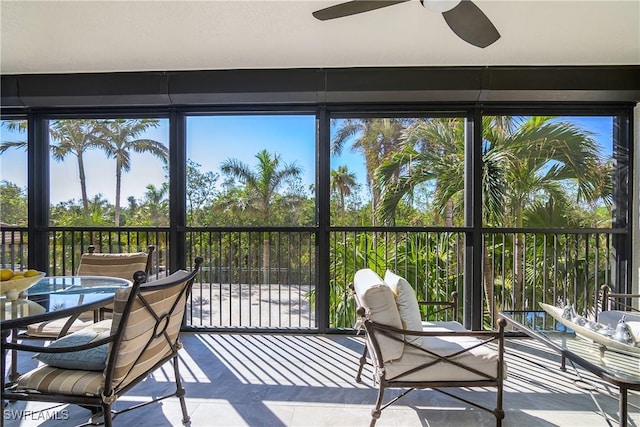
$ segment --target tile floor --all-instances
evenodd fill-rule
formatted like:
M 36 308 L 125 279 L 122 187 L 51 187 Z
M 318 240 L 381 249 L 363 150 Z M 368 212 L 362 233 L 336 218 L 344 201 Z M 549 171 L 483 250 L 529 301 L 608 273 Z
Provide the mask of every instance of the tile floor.
M 362 384 L 355 383 L 354 376 L 363 346 L 362 337 L 339 335 L 278 335 L 185 333 L 183 337 L 184 348 L 181 352 L 181 371 L 184 378 L 192 427 L 241 426 L 367 426 L 377 392 L 371 385 L 371 371 L 366 369 Z M 558 369 L 560 359 L 530 339 L 509 339 L 507 347 L 508 378 L 505 383 L 504 406 L 507 413 L 502 426 L 535 427 L 561 426 L 566 427 L 617 426 L 617 389 L 582 370 L 562 372 Z M 445 395 L 429 390 L 411 392 L 384 411 L 376 426 L 444 426 L 461 427 L 495 426 L 495 419 L 491 414 L 466 405 Z M 55 427 L 76 425 L 86 420 L 88 412 L 82 408 L 39 403 L 14 402 L 5 407 L 5 427 Z M 177 398 L 169 398 L 161 403 L 123 414 L 115 419 L 115 426 L 136 427 L 181 426 L 181 411 Z M 168 365 L 166 370 L 160 370 L 119 400 L 119 405 L 141 401 L 147 396 L 169 390 L 172 384 Z M 496 397 L 491 389 L 463 389 L 453 391 L 470 398 L 477 399 L 493 407 Z M 632 427 L 640 426 L 640 392 L 630 393 L 628 425 Z M 36 364 L 28 358 L 19 360 L 21 371 Z M 397 392 L 387 391 L 390 397 Z

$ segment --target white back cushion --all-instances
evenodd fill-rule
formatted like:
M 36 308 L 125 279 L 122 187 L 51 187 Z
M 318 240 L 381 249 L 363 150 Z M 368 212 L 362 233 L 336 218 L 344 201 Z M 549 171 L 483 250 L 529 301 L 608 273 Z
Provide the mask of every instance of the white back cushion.
M 384 279 L 384 281 L 391 289 L 394 292 L 399 313 L 404 329 L 416 331 L 422 331 L 422 321 L 418 303 L 414 290 L 407 280 L 388 270 L 387 269 Z M 419 346 L 422 342 L 422 337 L 418 336 L 405 335 L 405 340 Z
M 375 272 L 370 269 L 363 269 L 356 272 L 354 279 L 354 288 L 358 301 L 366 310 L 371 321 L 382 324 L 402 329 L 402 324 L 393 292 Z M 403 342 L 377 333 L 376 338 L 379 344 L 382 356 L 383 362 L 387 362 L 401 357 L 404 349 Z

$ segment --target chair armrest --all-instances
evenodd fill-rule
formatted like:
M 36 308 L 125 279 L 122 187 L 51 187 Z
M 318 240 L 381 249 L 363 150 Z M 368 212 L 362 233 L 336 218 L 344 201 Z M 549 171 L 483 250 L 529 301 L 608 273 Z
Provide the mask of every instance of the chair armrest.
M 625 311 L 640 312 L 640 308 L 637 308 L 640 303 L 640 294 L 613 293 L 608 285 L 603 285 L 601 288 L 600 311 L 621 310 Z M 639 302 L 634 307 L 633 300 L 637 298 Z
M 415 336 L 436 337 L 440 336 L 445 337 L 449 336 L 456 337 L 461 336 L 493 338 L 497 338 L 503 341 L 504 335 L 504 330 L 506 326 L 506 322 L 503 318 L 498 321 L 498 330 L 484 331 L 473 331 L 469 330 L 461 331 L 433 331 L 425 330 L 419 331 L 402 329 L 374 322 L 367 319 L 364 323 L 373 330 L 386 331 L 385 335 L 389 334 L 390 337 L 400 340 L 399 336 L 406 335 Z

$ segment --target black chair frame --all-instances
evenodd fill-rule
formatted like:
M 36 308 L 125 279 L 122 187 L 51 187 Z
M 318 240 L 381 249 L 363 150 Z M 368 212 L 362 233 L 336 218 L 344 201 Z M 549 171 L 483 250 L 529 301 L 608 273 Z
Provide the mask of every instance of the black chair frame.
M 92 410 L 95 415 L 102 415 L 105 427 L 111 427 L 113 419 L 118 415 L 174 396 L 179 398 L 181 406 L 184 424 L 188 424 L 190 420 L 185 403 L 185 390 L 182 384 L 179 369 L 179 363 L 178 352 L 182 346 L 178 338 L 174 343 L 170 341 L 166 331 L 168 317 L 176 310 L 179 296 L 168 313 L 158 317 L 143 296 L 147 293 L 174 286 L 180 283 L 187 283 L 180 291 L 180 295 L 184 294 L 186 302 L 190 294 L 192 285 L 203 261 L 203 257 L 196 257 L 195 262 L 195 267 L 187 276 L 175 281 L 154 285 L 154 282 L 146 283 L 146 274 L 140 270 L 134 276 L 134 283 L 122 314 L 119 326 L 115 332 L 108 337 L 88 344 L 66 347 L 53 348 L 12 343 L 7 343 L 5 349 L 32 352 L 59 353 L 80 351 L 106 344 L 111 344 L 109 356 L 106 367 L 103 373 L 105 386 L 100 396 L 87 396 L 64 394 L 47 394 L 34 391 L 16 390 L 15 384 L 2 391 L 2 401 L 36 401 L 75 404 Z M 155 319 L 154 332 L 144 347 L 148 347 L 153 339 L 163 335 L 171 349 L 169 353 L 142 374 L 122 387 L 113 384 L 114 377 L 119 348 L 122 341 L 130 311 L 136 300 L 140 301 L 153 315 Z M 145 379 L 149 373 L 154 371 L 169 361 L 172 362 L 175 378 L 176 389 L 171 393 L 150 399 L 151 400 L 116 411 L 112 406 L 118 397 L 126 393 Z M 95 420 L 80 425 L 95 425 Z M 186 306 L 182 319 L 183 324 Z
M 379 387 L 378 397 L 371 415 L 370 427 L 374 426 L 381 415 L 382 411 L 413 390 L 429 388 L 494 415 L 497 427 L 501 427 L 505 414 L 503 407 L 504 374 L 505 370 L 504 353 L 504 330 L 507 324 L 504 319 L 498 320 L 498 331 L 415 331 L 400 329 L 372 321 L 368 318 L 365 307 L 358 306 L 356 313 L 375 354 L 375 360 L 379 362 L 377 367 L 368 358 L 369 346 L 365 343 L 355 380 L 360 383 L 364 365 L 372 365 L 373 369 L 374 381 Z M 423 353 L 427 361 L 392 378 L 387 377 L 378 336 L 384 336 L 412 347 Z M 440 355 L 422 347 L 417 346 L 403 339 L 406 335 L 425 337 L 473 337 L 479 339 L 478 344 L 447 355 Z M 404 379 L 411 374 L 438 364 L 453 365 L 482 378 L 468 381 L 408 381 Z M 498 356 L 496 375 L 491 376 L 459 362 L 455 358 L 478 347 L 496 344 Z M 491 408 L 456 395 L 442 388 L 459 388 L 462 387 L 496 387 L 496 407 Z M 430 305 L 441 306 L 433 314 L 453 310 L 453 320 L 457 321 L 458 307 L 458 293 L 453 292 L 450 301 L 419 301 L 419 305 Z M 407 389 L 383 405 L 384 392 L 387 388 L 403 388 Z M 349 285 L 353 291 L 353 284 Z
M 614 293 L 608 285 L 603 285 L 601 289 L 600 310 L 597 312 L 603 311 L 616 310 L 627 311 L 635 313 L 640 313 L 640 309 L 633 305 L 632 303 L 634 299 L 640 299 L 640 294 Z

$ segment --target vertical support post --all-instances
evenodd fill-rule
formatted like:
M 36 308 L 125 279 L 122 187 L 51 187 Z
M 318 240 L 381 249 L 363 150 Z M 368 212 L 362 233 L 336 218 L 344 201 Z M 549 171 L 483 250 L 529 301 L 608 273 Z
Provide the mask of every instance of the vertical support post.
M 464 326 L 473 330 L 482 330 L 483 318 L 482 258 L 483 249 L 482 238 L 482 111 L 477 107 L 467 119 L 466 123 L 465 144 L 465 226 L 472 228 L 465 233 L 464 316 Z
M 49 142 L 48 121 L 30 112 L 27 119 L 28 123 L 27 143 L 28 173 L 28 267 L 42 271 L 48 272 L 49 262 L 49 238 L 48 234 L 50 193 L 49 182 L 50 178 L 49 167 Z
M 317 210 L 317 216 L 316 220 L 317 226 L 316 246 L 317 262 L 316 317 L 317 326 L 320 333 L 325 333 L 329 327 L 329 288 L 330 250 L 329 246 L 330 218 L 330 116 L 325 108 L 320 108 L 317 114 L 317 133 L 316 144 L 317 160 L 316 164 L 317 170 L 316 196 Z
M 631 112 L 614 116 L 613 129 L 613 194 L 612 217 L 612 229 L 632 229 L 632 220 L 630 216 L 630 207 L 633 202 L 634 196 L 630 191 L 630 180 L 633 167 L 633 148 L 630 143 L 631 139 Z M 613 256 L 614 256 L 611 287 L 614 293 L 631 293 L 631 264 L 630 260 L 631 248 L 631 240 L 628 233 L 612 235 Z
M 169 202 L 170 218 L 169 240 L 170 244 L 168 258 L 169 263 L 168 268 L 170 272 L 187 268 L 187 253 L 185 228 L 186 224 L 186 117 L 174 109 L 170 112 L 169 123 L 169 190 L 170 198 Z M 193 261 L 188 264 L 193 265 Z
M 638 103 L 632 111 L 632 121 L 629 126 L 634 130 L 630 144 L 631 148 L 630 157 L 633 166 L 632 181 L 632 185 L 630 198 L 632 225 L 630 225 L 631 243 L 632 247 L 631 252 L 632 256 L 630 273 L 631 281 L 631 293 L 636 294 L 640 293 L 640 225 L 638 220 L 640 217 L 640 198 L 636 196 L 640 193 L 640 150 L 636 150 L 632 147 L 640 146 L 640 103 Z M 640 309 L 640 302 L 635 302 L 635 307 Z

